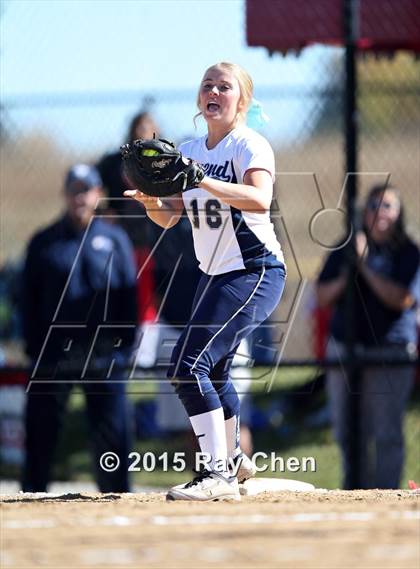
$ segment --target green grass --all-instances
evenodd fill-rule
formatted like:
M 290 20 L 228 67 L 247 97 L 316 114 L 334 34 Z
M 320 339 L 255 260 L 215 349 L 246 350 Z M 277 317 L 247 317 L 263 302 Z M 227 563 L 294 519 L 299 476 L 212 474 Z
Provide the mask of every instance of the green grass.
M 289 457 L 314 457 L 316 461 L 316 472 L 267 472 L 258 476 L 276 476 L 311 482 L 317 487 L 333 489 L 341 486 L 341 468 L 339 451 L 333 439 L 330 428 L 307 428 L 302 425 L 304 417 L 299 412 L 277 424 L 275 420 L 271 428 L 254 431 L 254 451 L 273 452 L 285 460 Z M 68 411 L 65 419 L 54 471 L 54 480 L 92 480 L 92 461 L 89 449 L 88 425 L 84 409 L 84 396 L 76 391 L 70 399 Z M 299 368 L 278 371 L 273 383 L 273 391 L 267 393 L 265 372 L 272 373 L 261 368 L 254 371 L 255 375 L 264 377 L 252 383 L 253 400 L 260 409 L 267 408 L 271 402 L 292 388 L 296 390 L 315 375 L 312 368 Z M 405 419 L 406 461 L 401 484 L 401 488 L 407 488 L 407 480 L 412 479 L 420 483 L 420 463 L 419 458 L 420 442 L 420 390 L 418 386 L 410 401 Z M 166 451 L 171 458 L 174 452 L 185 452 L 191 445 L 183 434 L 168 439 L 154 438 L 136 441 L 133 450 L 141 454 L 151 450 L 157 457 Z M 189 472 L 177 473 L 171 469 L 167 472 L 158 469 L 153 472 L 132 472 L 132 483 L 157 487 L 165 487 L 185 481 L 189 476 Z M 142 393 L 131 393 L 130 398 L 134 401 L 152 398 L 156 388 L 152 383 L 148 383 L 145 389 L 130 390 Z M 321 393 L 313 396 L 315 404 Z M 9 475 L 13 473 L 3 471 L 2 475 Z
M 316 472 L 269 472 L 258 474 L 262 476 L 278 476 L 306 481 L 323 488 L 339 488 L 341 483 L 341 462 L 339 450 L 333 439 L 330 428 L 310 429 L 300 427 L 303 417 L 297 416 L 290 422 L 293 428 L 289 434 L 281 434 L 275 428 L 254 432 L 254 451 L 273 452 L 285 460 L 289 457 L 314 457 L 316 461 Z M 69 454 L 62 452 L 60 461 L 61 467 L 56 471 L 59 477 L 65 479 L 69 474 L 71 478 L 91 478 L 90 458 L 83 444 L 86 434 L 86 424 L 82 410 L 84 397 L 80 394 L 73 394 L 62 450 L 73 447 L 73 452 Z M 268 407 L 272 401 L 286 390 L 299 390 L 299 386 L 304 384 L 315 376 L 316 370 L 309 368 L 279 369 L 273 379 L 273 390 L 267 394 L 267 383 L 271 377 L 272 369 L 260 368 L 253 370 L 254 378 L 251 389 L 255 404 L 262 409 Z M 420 480 L 419 446 L 420 434 L 420 391 L 418 388 L 409 405 L 405 420 L 406 460 L 401 486 L 406 489 L 408 479 Z M 159 439 L 149 439 L 136 442 L 133 450 L 141 454 L 151 451 L 157 456 L 166 451 L 172 456 L 174 452 L 184 452 L 189 445 L 184 436 L 173 436 L 169 440 Z M 185 481 L 187 473 L 178 473 L 170 469 L 167 473 L 158 469 L 153 472 L 132 472 L 132 480 L 135 484 L 165 487 Z M 147 383 L 144 389 L 130 389 L 141 393 L 131 393 L 130 398 L 135 401 L 152 397 L 155 391 L 153 383 Z

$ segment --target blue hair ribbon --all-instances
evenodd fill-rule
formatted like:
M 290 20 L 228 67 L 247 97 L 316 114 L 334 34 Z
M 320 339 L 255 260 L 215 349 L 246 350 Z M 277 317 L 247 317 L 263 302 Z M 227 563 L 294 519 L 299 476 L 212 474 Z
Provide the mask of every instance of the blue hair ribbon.
M 262 104 L 257 100 L 253 98 L 250 106 L 247 112 L 246 117 L 246 122 L 247 126 L 256 130 L 257 130 L 265 126 L 269 121 L 268 115 L 264 112 Z

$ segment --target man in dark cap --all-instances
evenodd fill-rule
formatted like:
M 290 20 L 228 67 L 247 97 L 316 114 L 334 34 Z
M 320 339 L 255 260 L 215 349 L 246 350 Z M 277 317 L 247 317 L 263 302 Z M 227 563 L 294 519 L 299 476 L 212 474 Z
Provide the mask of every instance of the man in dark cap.
M 124 230 L 93 215 L 102 191 L 102 181 L 95 167 L 79 163 L 68 171 L 64 184 L 65 211 L 63 215 L 51 225 L 36 234 L 29 243 L 23 277 L 23 320 L 26 351 L 32 363 L 32 371 L 28 387 L 26 413 L 26 456 L 22 486 L 24 491 L 46 491 L 50 479 L 55 450 L 67 400 L 73 386 L 78 385 L 85 393 L 94 457 L 96 479 L 101 492 L 128 492 L 129 488 L 127 468 L 130 449 L 129 421 L 124 383 L 136 330 L 136 274 L 132 246 Z M 100 457 L 107 452 L 116 454 L 120 462 L 119 468 L 113 469 L 111 464 L 101 464 Z

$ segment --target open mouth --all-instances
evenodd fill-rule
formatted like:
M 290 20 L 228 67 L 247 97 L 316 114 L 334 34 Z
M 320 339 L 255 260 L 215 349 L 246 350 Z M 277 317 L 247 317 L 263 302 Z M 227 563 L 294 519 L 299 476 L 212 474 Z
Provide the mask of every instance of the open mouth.
M 220 109 L 220 105 L 214 102 L 209 102 L 207 105 L 207 110 L 211 112 L 215 112 L 219 110 Z

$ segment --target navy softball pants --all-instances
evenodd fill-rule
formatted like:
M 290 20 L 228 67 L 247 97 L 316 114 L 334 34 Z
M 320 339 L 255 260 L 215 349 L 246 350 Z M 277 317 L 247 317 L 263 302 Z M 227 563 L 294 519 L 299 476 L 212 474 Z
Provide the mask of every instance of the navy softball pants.
M 263 267 L 254 271 L 239 270 L 216 276 L 202 275 L 194 299 L 191 318 L 179 339 L 172 354 L 168 375 L 189 416 L 201 414 L 223 406 L 225 420 L 239 413 L 239 400 L 235 389 L 229 377 L 229 370 L 234 356 L 240 342 L 269 317 L 280 301 L 284 287 L 286 274 L 284 266 L 268 268 Z

